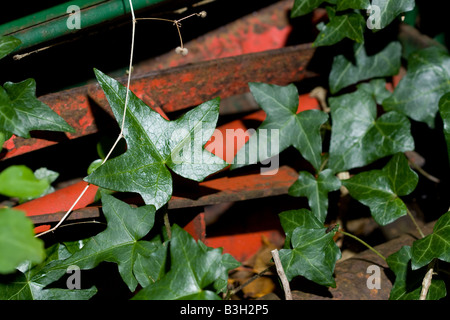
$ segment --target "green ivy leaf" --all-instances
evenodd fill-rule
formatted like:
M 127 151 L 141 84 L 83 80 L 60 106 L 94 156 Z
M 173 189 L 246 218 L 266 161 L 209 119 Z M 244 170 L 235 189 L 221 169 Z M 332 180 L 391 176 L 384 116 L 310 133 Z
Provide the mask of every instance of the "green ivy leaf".
M 375 25 L 377 29 L 382 29 L 389 25 L 397 16 L 405 12 L 413 10 L 415 6 L 415 0 L 372 0 L 371 8 L 373 9 L 371 17 L 375 18 Z M 376 10 L 373 8 L 377 8 Z
M 384 77 L 396 75 L 399 71 L 401 63 L 401 44 L 398 42 L 392 42 L 375 55 L 369 56 L 367 54 L 363 43 L 354 43 L 354 55 L 355 63 L 349 60 L 343 55 L 335 56 L 332 67 L 329 77 L 330 92 L 333 94 L 348 86 L 356 83 L 360 81 L 378 77 Z
M 341 253 L 334 241 L 333 237 L 338 227 L 326 234 L 326 228 L 312 228 L 298 227 L 293 231 L 291 241 L 292 249 L 281 249 L 279 252 L 280 259 L 288 281 L 290 281 L 295 277 L 300 275 L 321 285 L 335 287 L 337 286 L 333 277 L 334 268 L 337 260 L 341 258 Z
M 47 179 L 38 179 L 30 168 L 23 165 L 11 165 L 0 173 L 0 194 L 10 197 L 18 197 L 21 202 L 39 197 L 51 186 Z
M 76 131 L 69 124 L 48 106 L 36 98 L 35 94 L 36 90 L 36 84 L 34 79 L 28 79 L 18 83 L 6 82 L 2 88 L 0 85 L 0 131 L 4 131 L 9 132 L 21 137 L 30 138 L 30 130 L 46 130 L 68 132 L 74 133 Z
M 389 256 L 386 260 L 390 269 L 396 274 L 395 282 L 391 290 L 389 300 L 418 300 L 421 292 L 423 279 L 428 269 L 424 268 L 413 271 L 411 268 L 411 247 L 407 246 L 403 246 L 399 251 Z M 432 281 L 427 296 L 427 300 L 437 300 L 446 296 L 446 286 L 444 281 L 433 276 Z
M 89 299 L 96 294 L 97 290 L 94 286 L 89 289 L 74 289 L 72 290 L 59 288 L 43 289 L 48 285 L 59 279 L 66 273 L 66 269 L 62 269 L 50 271 L 46 270 L 45 266 L 53 261 L 67 258 L 71 254 L 63 244 L 55 244 L 46 250 L 47 257 L 44 262 L 34 265 L 28 261 L 20 265 L 17 272 L 13 274 L 5 276 L 0 276 L 0 300 L 85 300 Z
M 448 155 L 449 163 L 450 161 L 450 92 L 446 94 L 440 99 L 439 106 L 440 115 L 443 121 L 443 129 L 446 142 L 447 143 Z
M 5 142 L 11 138 L 12 134 L 8 132 L 4 131 L 0 131 L 0 151 L 1 151 Z
M 297 210 L 291 210 L 285 211 L 279 214 L 281 225 L 286 235 L 284 248 L 289 250 L 291 243 L 291 238 L 294 231 L 297 227 L 303 227 L 309 229 L 319 229 L 323 227 L 323 223 L 320 222 L 312 212 L 306 209 L 301 209 Z
M 383 79 L 374 79 L 367 83 L 362 83 L 357 85 L 357 89 L 360 90 L 364 91 L 369 94 L 371 95 L 378 105 L 381 105 L 383 101 L 392 95 L 392 93 L 387 89 L 386 88 L 386 81 Z
M 136 261 L 133 267 L 133 272 L 140 285 L 143 287 L 145 287 L 161 279 L 165 275 L 165 271 L 167 254 L 168 243 L 166 242 L 163 244 L 157 246 L 157 249 L 146 257 L 140 254 L 138 254 Z
M 358 174 L 347 180 L 341 182 L 349 191 L 351 196 L 370 208 L 372 216 L 377 223 L 381 225 L 386 225 L 407 214 L 407 207 L 399 197 L 411 193 L 417 185 L 418 181 L 418 175 L 409 167 L 408 162 L 404 154 L 399 153 L 394 156 L 382 170 L 373 170 Z
M 20 40 L 12 36 L 0 36 L 0 59 L 4 58 L 6 56 L 10 53 L 22 43 Z
M 308 198 L 308 203 L 314 214 L 322 224 L 324 223 L 327 215 L 328 205 L 328 193 L 339 189 L 341 185 L 340 180 L 334 175 L 330 169 L 325 170 L 320 172 L 316 179 L 311 173 L 304 171 L 299 172 L 299 176 L 297 180 L 289 189 L 288 193 L 292 196 L 301 197 L 303 196 Z
M 412 269 L 415 270 L 430 263 L 435 258 L 448 262 L 450 262 L 450 211 L 440 217 L 436 223 L 431 234 L 422 239 L 416 240 L 412 246 Z
M 330 46 L 339 42 L 345 38 L 348 38 L 359 43 L 364 43 L 364 35 L 365 21 L 361 14 L 357 13 L 352 13 L 340 15 L 335 15 L 333 9 L 328 7 L 330 21 L 326 25 L 321 28 L 320 32 L 312 45 L 316 47 L 323 46 Z
M 134 266 L 139 254 L 144 257 L 148 257 L 159 249 L 160 245 L 154 242 L 140 240 L 152 229 L 154 222 L 155 210 L 154 206 L 150 205 L 134 208 L 110 195 L 102 193 L 102 208 L 107 221 L 107 227 L 104 231 L 93 237 L 78 251 L 64 261 L 58 261 L 48 266 L 48 270 L 66 269 L 69 265 L 75 265 L 83 270 L 95 268 L 99 263 L 104 261 L 117 263 L 120 275 L 131 291 L 135 290 L 138 282 L 133 272 Z
M 236 267 L 240 264 L 230 257 L 224 258 L 221 248 L 217 249 L 208 248 L 200 241 L 196 242 L 187 232 L 177 225 L 172 225 L 172 237 L 170 241 L 170 245 L 171 269 L 162 279 L 144 288 L 133 297 L 134 300 L 192 300 L 197 299 L 220 300 L 219 296 L 212 289 L 217 289 L 221 286 L 213 286 L 218 279 L 227 279 L 228 270 Z
M 251 136 L 248 142 L 239 150 L 234 159 L 231 169 L 238 168 L 250 164 L 265 160 L 278 154 L 290 146 L 294 146 L 301 154 L 308 161 L 318 170 L 321 164 L 322 139 L 320 133 L 320 126 L 327 121 L 328 117 L 324 112 L 317 110 L 307 110 L 297 114 L 299 101 L 297 88 L 292 84 L 285 86 L 280 86 L 262 83 L 249 83 L 250 90 L 256 101 L 267 114 L 265 121 L 258 128 L 255 134 Z M 270 136 L 269 140 L 264 142 L 266 136 Z M 273 134 L 278 131 L 278 135 Z
M 0 209 L 0 274 L 12 273 L 18 265 L 26 260 L 28 260 L 34 263 L 40 263 L 45 257 L 44 245 L 42 240 L 35 238 L 33 230 L 33 223 L 26 217 L 24 212 L 7 208 L 3 209 Z
M 240 266 L 242 264 L 229 254 L 223 254 L 222 257 L 220 269 L 221 271 L 216 279 L 213 284 L 214 291 L 218 294 L 226 291 L 228 283 L 228 272 Z M 206 246 L 202 241 L 198 241 L 197 243 L 202 249 L 204 253 L 215 250 L 214 248 Z M 219 250 L 223 251 L 221 248 Z
M 128 145 L 127 151 L 123 154 L 106 162 L 90 174 L 85 180 L 91 183 L 107 189 L 118 191 L 139 193 L 147 204 L 153 204 L 158 209 L 168 202 L 172 194 L 172 178 L 168 167 L 178 174 L 189 179 L 200 181 L 209 175 L 227 167 L 226 162 L 207 151 L 203 149 L 203 145 L 209 140 L 215 128 L 219 112 L 219 99 L 215 99 L 202 104 L 188 112 L 178 119 L 173 121 L 167 121 L 130 92 L 123 133 Z M 125 104 L 126 88 L 117 81 L 95 69 L 96 76 L 106 95 L 117 121 L 121 124 Z
M 430 47 L 415 52 L 410 55 L 408 59 L 408 68 L 406 76 L 402 78 L 398 85 L 395 89 L 393 95 L 383 102 L 383 107 L 387 110 L 394 110 L 404 114 L 413 119 L 428 124 L 429 128 L 434 128 L 435 117 L 437 112 L 440 98 L 446 93 L 450 91 L 450 57 L 446 51 L 437 47 Z
M 414 141 L 410 131 L 410 122 L 405 116 L 397 112 L 393 111 L 383 114 L 377 119 L 376 117 L 377 111 L 375 102 L 371 95 L 361 90 L 356 91 L 356 92 L 335 97 L 329 99 L 333 128 L 331 137 L 330 148 L 329 167 L 335 172 L 345 171 L 350 169 L 364 166 L 378 159 L 398 152 L 402 152 L 414 150 Z
M 37 169 L 34 173 L 35 177 L 39 180 L 44 180 L 45 182 L 46 180 L 49 185 L 47 188 L 39 197 L 41 197 L 51 193 L 55 191 L 54 187 L 50 185 L 59 177 L 59 173 L 52 170 L 50 170 L 44 167 Z
M 368 9 L 370 5 L 370 0 L 337 0 L 337 11 L 341 11 L 349 9 Z
M 322 3 L 327 2 L 332 4 L 336 3 L 336 0 L 295 0 L 291 13 L 292 18 L 305 15 L 311 12 L 315 9 L 319 7 Z

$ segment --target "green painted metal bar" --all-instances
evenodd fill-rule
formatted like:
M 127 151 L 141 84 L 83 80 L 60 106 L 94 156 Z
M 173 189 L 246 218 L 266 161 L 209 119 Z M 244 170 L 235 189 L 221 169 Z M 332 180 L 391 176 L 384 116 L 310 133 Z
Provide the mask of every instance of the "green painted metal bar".
M 34 46 L 65 35 L 73 34 L 82 29 L 94 26 L 103 22 L 117 18 L 131 12 L 128 0 L 74 0 L 42 11 L 10 22 L 0 26 L 0 35 L 12 35 L 19 39 L 23 43 L 14 51 L 17 51 Z M 77 5 L 80 9 L 80 29 L 70 29 L 67 24 L 70 15 L 66 10 L 72 5 Z M 133 6 L 135 11 L 163 2 L 164 0 L 132 0 Z

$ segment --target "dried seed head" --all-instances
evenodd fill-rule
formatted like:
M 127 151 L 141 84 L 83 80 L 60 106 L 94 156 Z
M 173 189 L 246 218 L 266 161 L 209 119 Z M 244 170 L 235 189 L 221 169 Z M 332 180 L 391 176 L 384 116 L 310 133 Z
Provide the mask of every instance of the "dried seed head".
M 207 16 L 207 12 L 205 11 L 200 11 L 202 12 L 198 13 L 198 16 L 202 17 L 200 18 L 205 18 Z
M 183 47 L 183 48 L 179 46 L 175 49 L 175 52 L 184 56 L 186 56 L 188 53 L 188 49 Z

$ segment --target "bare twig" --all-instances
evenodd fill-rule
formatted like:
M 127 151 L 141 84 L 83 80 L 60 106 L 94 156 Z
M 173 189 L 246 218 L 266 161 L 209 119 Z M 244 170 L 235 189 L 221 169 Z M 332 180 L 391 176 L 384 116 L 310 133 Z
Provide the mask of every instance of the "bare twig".
M 292 298 L 292 294 L 290 288 L 289 282 L 287 278 L 281 263 L 277 249 L 271 251 L 272 256 L 274 260 L 278 275 L 279 276 L 282 283 L 285 294 L 286 301 L 287 300 L 293 300 Z
M 430 180 L 436 183 L 440 183 L 440 179 L 437 178 L 433 176 L 427 172 L 414 162 L 410 160 L 409 159 L 409 164 L 416 170 L 425 177 Z
M 171 232 L 171 228 L 169 219 L 168 212 L 167 207 L 164 213 L 164 223 L 168 237 L 169 240 L 171 240 L 172 236 Z
M 436 259 L 433 259 L 428 266 L 428 270 L 422 282 L 422 287 L 420 295 L 419 300 L 426 300 L 427 295 L 430 287 L 431 285 L 432 279 L 434 272 L 434 268 L 436 261 Z
M 230 297 L 240 291 L 252 282 L 261 277 L 273 267 L 275 265 L 272 265 L 270 266 L 259 273 L 254 275 L 254 276 L 241 285 L 234 289 L 228 292 L 228 293 L 226 296 L 225 300 L 229 300 Z

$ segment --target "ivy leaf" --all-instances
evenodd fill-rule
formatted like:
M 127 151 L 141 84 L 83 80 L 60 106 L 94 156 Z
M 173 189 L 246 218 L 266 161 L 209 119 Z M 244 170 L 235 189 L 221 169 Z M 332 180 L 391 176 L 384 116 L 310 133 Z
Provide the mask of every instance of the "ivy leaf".
M 46 250 L 47 257 L 44 262 L 34 265 L 28 261 L 20 265 L 17 272 L 13 274 L 5 276 L 0 276 L 0 300 L 85 300 L 89 299 L 96 294 L 97 290 L 94 286 L 89 289 L 73 289 L 73 290 L 58 288 L 45 289 L 46 286 L 57 280 L 66 273 L 65 269 L 46 271 L 46 265 L 54 261 L 67 258 L 71 254 L 63 244 L 55 244 Z
M 0 194 L 10 197 L 18 197 L 21 202 L 39 197 L 51 186 L 47 179 L 38 179 L 35 175 L 32 170 L 24 165 L 11 165 L 0 173 Z
M 0 59 L 4 58 L 6 56 L 10 53 L 22 43 L 20 40 L 12 36 L 0 36 Z
M 4 144 L 7 140 L 11 138 L 12 134 L 8 132 L 4 131 L 0 131 L 0 152 L 2 149 Z
M 35 177 L 39 180 L 43 180 L 47 182 L 49 186 L 47 188 L 40 196 L 41 197 L 45 195 L 49 194 L 55 191 L 54 187 L 50 185 L 59 177 L 59 173 L 52 170 L 50 170 L 44 167 L 37 169 L 34 173 Z
M 439 106 L 440 115 L 443 121 L 443 126 L 444 134 L 447 145 L 449 162 L 450 162 L 450 92 L 446 94 L 440 99 Z
M 322 224 L 324 223 L 327 215 L 328 205 L 328 193 L 339 189 L 341 185 L 340 180 L 334 175 L 330 169 L 325 170 L 320 172 L 316 179 L 311 173 L 304 171 L 299 172 L 299 177 L 289 189 L 288 193 L 292 196 L 300 197 L 304 196 L 308 198 L 308 203 L 314 214 Z
M 365 26 L 365 21 L 361 14 L 357 13 L 352 13 L 340 15 L 335 15 L 335 11 L 328 6 L 327 9 L 330 20 L 326 25 L 322 26 L 320 32 L 312 45 L 316 47 L 321 46 L 330 46 L 339 42 L 345 38 L 348 38 L 359 43 L 364 43 L 364 38 L 363 34 Z
M 238 263 L 230 263 L 230 257 L 224 258 L 221 248 L 217 249 L 208 248 L 200 241 L 196 242 L 187 232 L 177 225 L 172 225 L 172 237 L 170 241 L 170 245 L 171 269 L 162 279 L 144 288 L 133 297 L 134 300 L 194 300 L 199 299 L 220 300 L 219 296 L 212 290 L 217 279 L 225 279 L 230 268 L 237 267 Z
M 136 261 L 133 267 L 133 272 L 140 285 L 143 287 L 145 287 L 155 282 L 160 279 L 164 276 L 165 272 L 167 253 L 168 244 L 166 242 L 157 246 L 157 249 L 146 257 L 138 253 Z
M 450 57 L 446 51 L 437 47 L 430 47 L 415 52 L 410 55 L 408 59 L 408 68 L 406 76 L 402 78 L 398 85 L 395 89 L 392 96 L 387 99 L 383 102 L 383 107 L 387 110 L 394 110 L 404 114 L 417 121 L 426 123 L 430 128 L 434 128 L 435 117 L 437 112 L 440 98 L 446 93 L 450 91 Z
M 386 260 L 390 269 L 396 274 L 395 282 L 391 290 L 389 300 L 418 300 L 421 292 L 423 279 L 428 269 L 424 268 L 413 271 L 411 268 L 411 246 L 403 246 L 399 251 L 389 256 Z M 428 291 L 427 300 L 437 300 L 446 296 L 446 286 L 444 281 L 433 276 L 431 284 Z
M 28 79 L 18 83 L 6 82 L 2 88 L 0 85 L 0 131 L 12 133 L 20 137 L 29 138 L 31 130 L 46 130 L 68 132 L 74 133 L 76 131 L 69 124 L 48 106 L 36 98 L 35 94 L 36 90 L 36 84 L 34 79 Z
M 417 185 L 418 181 L 418 175 L 409 167 L 407 158 L 401 152 L 394 156 L 382 170 L 373 170 L 358 174 L 347 180 L 341 182 L 349 191 L 351 196 L 370 208 L 372 216 L 377 223 L 381 225 L 386 225 L 407 214 L 407 207 L 399 197 L 411 193 Z
M 44 245 L 42 240 L 35 238 L 33 230 L 33 223 L 26 217 L 24 212 L 7 208 L 3 209 L 0 209 L 0 274 L 4 274 L 13 272 L 19 264 L 27 260 L 28 260 L 34 263 L 40 263 L 45 257 Z
M 110 195 L 102 193 L 102 204 L 103 212 L 107 221 L 107 227 L 104 231 L 93 237 L 78 251 L 64 261 L 58 261 L 48 266 L 48 270 L 64 269 L 71 265 L 75 265 L 83 270 L 95 268 L 102 261 L 117 263 L 120 275 L 131 291 L 135 290 L 138 282 L 133 272 L 134 266 L 138 255 L 148 257 L 153 253 L 159 249 L 160 245 L 154 242 L 140 240 L 152 229 L 154 222 L 155 210 L 154 206 L 150 205 L 134 208 Z
M 221 293 L 226 291 L 228 283 L 228 273 L 229 271 L 239 267 L 242 264 L 239 262 L 229 254 L 223 254 L 220 267 L 221 271 L 217 278 L 213 283 L 213 287 L 216 293 Z M 202 249 L 204 253 L 211 251 L 216 249 L 207 246 L 201 241 L 196 242 Z M 223 249 L 218 249 L 221 250 Z
M 249 83 L 250 90 L 256 101 L 267 114 L 265 121 L 258 128 L 255 134 L 251 136 L 248 142 L 239 150 L 234 159 L 231 169 L 239 168 L 248 164 L 254 163 L 265 160 L 278 154 L 290 146 L 295 147 L 301 154 L 308 161 L 318 170 L 321 164 L 322 139 L 320 133 L 320 126 L 327 121 L 328 116 L 324 112 L 317 110 L 307 110 L 297 114 L 298 105 L 299 101 L 297 88 L 292 84 L 285 86 L 280 86 L 262 83 Z M 263 138 L 269 136 L 266 132 L 270 132 L 270 136 L 269 140 Z
M 371 95 L 378 105 L 381 105 L 383 101 L 392 95 L 392 93 L 387 89 L 386 88 L 386 81 L 383 79 L 374 79 L 369 82 L 358 84 L 357 87 L 358 90 L 362 90 Z
M 377 111 L 375 102 L 371 95 L 361 90 L 356 91 L 356 92 L 335 97 L 329 99 L 333 124 L 333 129 L 331 137 L 330 148 L 329 166 L 334 172 L 345 171 L 350 169 L 364 166 L 378 159 L 398 152 L 402 152 L 414 150 L 414 141 L 410 131 L 410 121 L 403 115 L 394 111 L 388 112 L 382 115 L 377 119 L 376 116 Z
M 370 0 L 338 0 L 337 3 L 337 11 L 341 11 L 349 9 L 368 9 L 370 6 Z
M 292 18 L 305 15 L 311 12 L 315 9 L 319 7 L 322 3 L 326 2 L 331 3 L 336 3 L 336 0 L 295 0 L 291 13 Z
M 191 180 L 200 181 L 209 175 L 227 167 L 226 162 L 203 149 L 203 145 L 209 140 L 215 128 L 219 112 L 219 98 L 209 101 L 191 110 L 175 121 L 167 121 L 130 92 L 123 133 L 128 145 L 127 151 L 123 154 L 106 162 L 90 174 L 85 181 L 110 190 L 139 193 L 147 204 L 152 204 L 158 209 L 168 202 L 172 194 L 172 178 L 168 167 L 178 174 Z M 117 81 L 95 69 L 96 76 L 106 95 L 117 121 L 121 124 L 125 104 L 126 88 Z
M 306 209 L 301 209 L 297 210 L 291 210 L 285 211 L 279 214 L 281 225 L 286 235 L 284 248 L 289 250 L 291 243 L 291 238 L 294 231 L 297 227 L 303 227 L 309 229 L 319 229 L 323 227 L 323 223 L 320 222 L 312 212 Z
M 333 277 L 334 268 L 337 260 L 341 258 L 341 253 L 334 241 L 333 237 L 338 227 L 326 234 L 326 228 L 312 228 L 298 227 L 293 231 L 291 241 L 292 249 L 282 249 L 279 251 L 280 259 L 288 281 L 290 281 L 295 277 L 300 275 L 321 285 L 335 287 L 337 286 Z
M 382 29 L 389 25 L 397 16 L 405 12 L 413 10 L 415 6 L 415 0 L 372 0 L 371 9 L 374 10 L 372 15 L 375 20 L 375 25 L 377 29 Z
M 440 217 L 436 223 L 431 234 L 422 239 L 416 240 L 412 246 L 412 269 L 415 270 L 430 263 L 432 259 L 436 258 L 450 263 L 450 211 Z
M 392 42 L 375 55 L 369 56 L 367 54 L 363 43 L 354 43 L 354 51 L 355 63 L 349 60 L 343 55 L 335 56 L 332 67 L 329 77 L 330 92 L 333 94 L 348 86 L 356 83 L 360 81 L 378 77 L 384 77 L 396 75 L 399 71 L 401 63 L 401 44 L 398 42 Z

